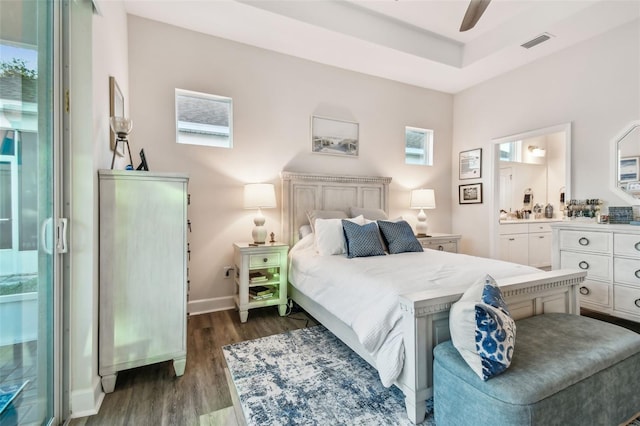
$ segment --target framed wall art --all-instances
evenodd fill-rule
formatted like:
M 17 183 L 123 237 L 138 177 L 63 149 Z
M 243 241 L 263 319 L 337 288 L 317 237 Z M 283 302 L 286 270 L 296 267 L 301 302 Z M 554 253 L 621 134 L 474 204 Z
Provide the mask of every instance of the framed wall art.
M 125 117 L 124 104 L 124 97 L 114 77 L 110 75 L 109 80 L 109 86 L 110 102 L 109 117 Z M 110 148 L 113 152 L 116 146 L 116 136 L 110 126 Z M 124 144 L 120 144 L 116 152 L 120 156 L 124 156 Z
M 465 151 L 460 152 L 459 157 L 459 180 L 481 178 L 482 152 L 482 148 Z
M 473 204 L 482 203 L 482 183 L 478 183 L 474 184 L 459 185 L 459 204 Z
M 312 116 L 311 120 L 312 152 L 316 153 L 345 156 L 354 157 L 358 157 L 359 147 L 359 123 L 316 116 Z

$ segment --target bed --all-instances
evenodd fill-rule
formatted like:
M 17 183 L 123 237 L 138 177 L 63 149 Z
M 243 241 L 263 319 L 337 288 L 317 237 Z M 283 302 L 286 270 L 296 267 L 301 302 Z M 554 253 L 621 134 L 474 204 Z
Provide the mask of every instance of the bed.
M 414 424 L 424 420 L 427 399 L 433 395 L 432 380 L 433 348 L 436 344 L 449 339 L 448 310 L 472 282 L 467 283 L 457 277 L 449 280 L 447 271 L 454 271 L 471 276 L 485 270 L 494 273 L 513 317 L 517 319 L 550 312 L 579 313 L 578 287 L 586 275 L 583 271 L 563 270 L 544 272 L 536 269 L 494 260 L 427 250 L 423 253 L 406 253 L 369 259 L 361 258 L 357 262 L 374 273 L 366 279 L 375 291 L 365 293 L 366 283 L 355 289 L 353 296 L 363 290 L 360 306 L 367 306 L 377 299 L 382 307 L 362 314 L 355 313 L 344 305 L 348 291 L 342 281 L 335 285 L 343 291 L 332 299 L 322 296 L 322 290 L 312 290 L 332 285 L 327 279 L 348 275 L 349 261 L 345 256 L 326 256 L 322 259 L 314 259 L 309 253 L 313 234 L 301 239 L 299 230 L 308 224 L 307 212 L 315 210 L 349 212 L 352 207 L 388 212 L 389 177 L 314 174 L 283 171 L 281 175 L 283 196 L 283 239 L 292 246 L 290 254 L 289 295 L 299 305 L 380 372 L 382 381 L 392 382 L 403 392 L 408 417 Z M 439 268 L 439 285 L 420 287 L 415 285 L 417 275 L 435 273 L 433 268 Z M 397 294 L 387 293 L 383 283 L 396 280 L 400 290 Z M 379 315 L 382 322 L 363 330 L 363 318 L 371 318 Z M 371 342 L 362 337 L 372 330 L 380 333 Z M 331 274 L 321 274 L 317 272 L 322 267 L 329 268 Z M 308 268 L 305 273 L 295 269 L 303 265 Z M 356 282 L 357 271 L 352 273 L 351 282 Z M 410 265 L 430 265 L 413 269 Z M 314 261 L 331 263 L 313 265 Z M 384 342 L 378 341 L 382 334 Z M 386 371 L 391 363 L 391 371 Z

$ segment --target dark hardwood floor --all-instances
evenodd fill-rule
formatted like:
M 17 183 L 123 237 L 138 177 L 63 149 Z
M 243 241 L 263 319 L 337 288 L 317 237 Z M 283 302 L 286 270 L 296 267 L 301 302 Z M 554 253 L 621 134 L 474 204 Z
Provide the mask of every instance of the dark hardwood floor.
M 226 365 L 222 351 L 222 346 L 246 340 L 250 340 L 291 330 L 316 325 L 315 321 L 303 312 L 295 313 L 287 317 L 279 317 L 277 307 L 250 310 L 248 322 L 241 323 L 237 312 L 232 310 L 189 316 L 187 330 L 187 360 L 185 375 L 176 378 L 170 361 L 123 371 L 118 374 L 115 391 L 106 395 L 97 415 L 70 420 L 70 426 L 101 425 L 115 426 L 120 425 L 199 425 L 200 416 L 231 406 L 232 402 L 225 374 Z

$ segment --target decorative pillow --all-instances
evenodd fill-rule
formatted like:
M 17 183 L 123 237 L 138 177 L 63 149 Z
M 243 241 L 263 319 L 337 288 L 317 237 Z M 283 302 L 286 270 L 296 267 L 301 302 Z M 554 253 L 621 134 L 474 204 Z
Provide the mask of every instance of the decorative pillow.
M 363 215 L 365 219 L 377 221 L 378 220 L 387 220 L 388 216 L 384 210 L 379 209 L 375 209 L 355 207 L 350 207 L 351 216 L 354 217 L 361 215 Z
M 348 258 L 386 255 L 385 251 L 379 236 L 378 226 L 374 223 L 361 225 L 346 220 L 342 220 L 342 224 L 346 240 L 347 254 Z
M 396 254 L 406 252 L 420 252 L 424 251 L 422 246 L 415 236 L 410 225 L 404 220 L 396 222 L 379 220 L 377 223 L 379 227 L 386 245 L 390 254 Z
M 487 275 L 485 278 L 473 284 L 451 308 L 449 315 L 451 338 L 453 344 L 467 363 L 480 378 L 485 381 L 505 371 L 510 365 L 514 350 L 516 331 L 515 321 L 511 317 L 501 292 L 495 281 L 491 276 Z
M 312 210 L 307 212 L 307 216 L 310 226 L 315 233 L 315 222 L 317 218 L 326 219 L 344 219 L 348 218 L 347 214 L 343 211 L 333 210 Z
M 346 253 L 346 242 L 343 229 L 342 220 L 344 219 L 322 219 L 318 218 L 315 222 L 315 247 L 317 252 L 322 256 L 338 255 Z M 363 216 L 358 216 L 360 217 L 345 220 L 359 224 L 364 224 L 364 220 Z

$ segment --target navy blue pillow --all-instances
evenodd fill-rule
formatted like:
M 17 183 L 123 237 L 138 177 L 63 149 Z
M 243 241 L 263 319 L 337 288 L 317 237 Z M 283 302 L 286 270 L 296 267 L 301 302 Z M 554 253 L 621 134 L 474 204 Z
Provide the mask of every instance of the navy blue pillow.
M 386 254 L 379 237 L 378 226 L 374 222 L 363 225 L 359 225 L 353 222 L 346 220 L 342 220 L 343 229 L 346 241 L 348 258 L 386 255 Z
M 424 251 L 422 246 L 415 236 L 411 227 L 407 222 L 403 220 L 398 222 L 384 221 L 379 220 L 377 222 L 390 254 L 396 254 L 406 252 L 422 252 Z

